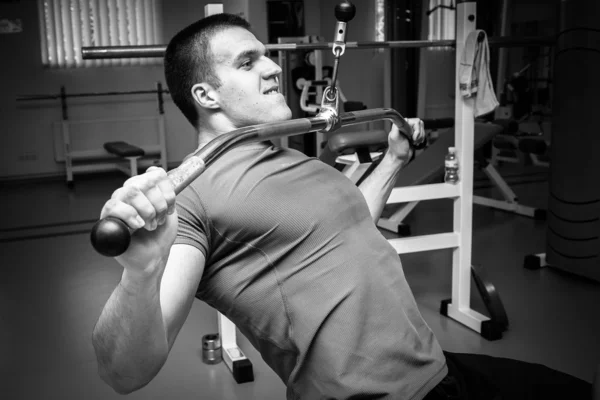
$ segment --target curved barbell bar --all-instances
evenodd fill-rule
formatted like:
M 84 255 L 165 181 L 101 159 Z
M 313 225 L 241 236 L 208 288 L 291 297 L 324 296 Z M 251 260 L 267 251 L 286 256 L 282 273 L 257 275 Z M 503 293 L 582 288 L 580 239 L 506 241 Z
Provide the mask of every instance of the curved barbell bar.
M 258 125 L 241 128 L 217 137 L 188 158 L 178 167 L 168 172 L 168 178 L 173 185 L 174 190 L 177 195 L 193 181 L 200 176 L 211 163 L 227 151 L 242 144 L 263 141 L 295 135 L 320 131 L 331 132 L 339 127 L 381 120 L 390 120 L 408 140 L 412 148 L 422 148 L 426 142 L 423 135 L 418 142 L 414 142 L 412 129 L 406 120 L 396 110 L 389 108 L 377 108 L 345 113 L 338 117 L 335 112 L 323 112 L 314 117 L 289 120 Z M 133 231 L 122 221 L 113 217 L 108 217 L 98 221 L 92 229 L 91 236 L 92 245 L 100 254 L 111 257 L 115 257 L 124 253 L 129 246 Z

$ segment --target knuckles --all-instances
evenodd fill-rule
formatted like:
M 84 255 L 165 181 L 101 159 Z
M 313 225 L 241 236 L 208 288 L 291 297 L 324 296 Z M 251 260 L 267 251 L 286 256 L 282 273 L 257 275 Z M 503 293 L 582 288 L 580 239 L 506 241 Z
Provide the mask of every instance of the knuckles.
M 168 209 L 168 205 L 166 203 L 164 204 L 156 205 L 155 208 L 155 217 L 157 216 L 161 217 L 165 215 L 166 214 Z
M 118 203 L 118 200 L 111 198 L 105 204 L 102 211 L 101 215 L 104 216 L 104 215 L 112 213 L 115 209 Z
M 176 196 L 170 185 L 165 185 L 164 181 L 168 179 L 168 175 L 164 169 L 156 167 L 150 167 L 146 173 L 132 177 L 126 180 L 123 186 L 114 191 L 111 197 L 106 203 L 103 209 L 102 215 L 115 212 L 118 208 L 120 203 L 124 203 L 134 207 L 142 218 L 148 222 L 166 215 L 170 208 L 175 202 Z
M 142 194 L 142 189 L 137 186 L 129 185 L 124 185 L 124 186 L 114 191 L 111 200 L 116 200 L 125 202 L 129 202 L 137 196 Z
M 121 201 L 117 199 L 111 198 L 105 204 L 102 209 L 100 218 L 104 218 L 109 215 L 113 215 L 122 214 L 126 212 L 127 208 L 120 207 Z M 131 215 L 119 215 L 125 218 Z
M 165 170 L 161 168 L 155 167 L 149 167 L 147 171 L 143 174 L 134 176 L 130 178 L 125 181 L 124 186 L 127 187 L 131 186 L 136 187 L 142 190 L 158 185 L 161 181 L 167 179 L 167 174 Z

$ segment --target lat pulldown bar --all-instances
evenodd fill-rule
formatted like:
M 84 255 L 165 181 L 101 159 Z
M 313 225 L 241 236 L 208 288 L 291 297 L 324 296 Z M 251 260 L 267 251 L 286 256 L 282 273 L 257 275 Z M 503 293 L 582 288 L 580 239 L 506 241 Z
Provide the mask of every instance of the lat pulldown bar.
M 388 108 L 374 109 L 345 113 L 340 116 L 330 108 L 326 108 L 319 115 L 309 118 L 303 118 L 246 127 L 235 130 L 217 137 L 191 156 L 178 167 L 168 172 L 168 177 L 173 185 L 176 195 L 180 192 L 203 173 L 206 168 L 216 159 L 227 151 L 239 145 L 295 135 L 320 131 L 325 132 L 332 132 L 340 127 L 379 120 L 391 120 L 409 141 L 413 147 L 418 148 L 424 144 L 423 139 L 417 142 L 413 140 L 411 127 L 405 119 L 395 110 Z M 132 232 L 123 221 L 111 217 L 107 217 L 97 222 L 92 229 L 91 240 L 94 247 L 99 253 L 106 256 L 115 257 L 125 252 L 129 245 Z

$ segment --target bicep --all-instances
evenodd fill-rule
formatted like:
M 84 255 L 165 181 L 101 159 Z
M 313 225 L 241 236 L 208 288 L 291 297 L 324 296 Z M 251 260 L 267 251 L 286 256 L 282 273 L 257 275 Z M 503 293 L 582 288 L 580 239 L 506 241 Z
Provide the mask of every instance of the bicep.
M 161 281 L 160 296 L 161 307 L 170 350 L 190 311 L 205 265 L 205 257 L 201 251 L 197 248 L 186 244 L 176 244 L 172 246 L 167 264 Z

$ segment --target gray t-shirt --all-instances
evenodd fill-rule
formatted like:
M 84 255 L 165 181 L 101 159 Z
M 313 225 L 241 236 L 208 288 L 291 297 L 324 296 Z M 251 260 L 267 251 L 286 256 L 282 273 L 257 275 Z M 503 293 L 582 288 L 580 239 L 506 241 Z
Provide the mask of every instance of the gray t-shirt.
M 362 193 L 351 181 L 334 168 L 294 150 L 279 148 L 268 142 L 243 145 L 231 150 L 218 159 L 196 180 L 179 194 L 177 201 L 180 225 L 176 242 L 196 246 L 206 257 L 205 269 L 196 295 L 233 321 L 287 386 L 287 399 L 330 399 L 361 398 L 421 399 L 446 375 L 447 369 L 442 349 L 421 315 L 405 278 L 399 256 L 376 227 Z

